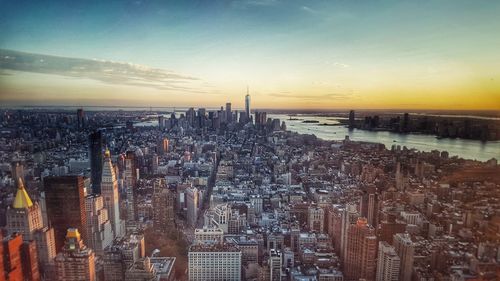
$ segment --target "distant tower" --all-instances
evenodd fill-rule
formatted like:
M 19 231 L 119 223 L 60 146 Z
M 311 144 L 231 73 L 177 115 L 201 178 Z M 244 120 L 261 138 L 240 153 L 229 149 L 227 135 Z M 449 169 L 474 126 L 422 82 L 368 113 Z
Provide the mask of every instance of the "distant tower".
M 118 183 L 115 173 L 115 170 L 112 163 L 110 151 L 107 148 L 104 155 L 104 160 L 102 173 L 101 188 L 101 194 L 103 198 L 104 204 L 104 208 L 107 209 L 108 215 L 111 225 L 113 231 L 114 237 L 122 237 L 124 234 L 124 228 L 123 223 L 120 218 L 119 198 Z
M 12 206 L 7 209 L 6 214 L 7 224 L 6 228 L 9 234 L 16 233 L 16 232 L 22 234 L 25 241 L 30 241 L 35 240 L 38 253 L 38 257 L 40 264 L 44 267 L 51 263 L 56 254 L 56 250 L 54 234 L 54 229 L 46 226 L 43 221 L 41 208 L 38 202 L 33 203 L 30 198 L 25 189 L 22 181 L 19 177 L 18 189 Z
M 64 248 L 61 253 L 60 253 L 55 257 L 57 281 L 92 281 L 96 280 L 95 267 L 95 255 L 91 248 L 86 247 L 80 237 L 79 229 L 71 228 L 67 230 Z
M 55 234 L 56 249 L 58 252 L 63 248 L 68 227 L 75 228 L 83 229 L 82 238 L 87 241 L 86 229 L 87 221 L 85 209 L 85 199 L 84 180 L 83 176 L 61 176 L 59 177 L 45 177 L 44 182 L 45 196 L 48 220 L 54 228 Z
M 81 130 L 85 127 L 84 120 L 85 117 L 84 112 L 82 108 L 78 108 L 80 109 L 77 109 L 77 127 L 80 131 Z
M 91 175 L 92 193 L 96 194 L 100 194 L 101 190 L 100 184 L 101 180 L 102 167 L 103 157 L 103 148 L 104 148 L 102 135 L 101 131 L 96 131 L 89 135 L 89 151 L 90 157 Z
M 347 280 L 355 280 L 362 279 L 371 280 L 375 279 L 376 267 L 376 256 L 377 240 L 374 228 L 368 224 L 366 218 L 360 217 L 356 224 L 349 225 L 347 239 L 345 271 L 345 276 Z
M 247 93 L 245 97 L 245 105 L 246 121 L 249 122 L 250 120 L 251 115 L 250 110 L 250 100 L 249 89 L 247 85 Z
M 349 114 L 349 128 L 354 128 L 355 126 L 355 111 L 353 110 L 351 110 Z
M 231 103 L 226 103 L 226 119 L 227 123 L 231 123 L 232 121 L 232 114 Z
M 136 201 L 135 203 L 136 190 L 137 173 L 136 164 L 136 156 L 134 151 L 126 151 L 125 164 L 124 178 L 125 182 L 125 188 L 127 196 L 127 221 L 135 221 L 136 217 Z

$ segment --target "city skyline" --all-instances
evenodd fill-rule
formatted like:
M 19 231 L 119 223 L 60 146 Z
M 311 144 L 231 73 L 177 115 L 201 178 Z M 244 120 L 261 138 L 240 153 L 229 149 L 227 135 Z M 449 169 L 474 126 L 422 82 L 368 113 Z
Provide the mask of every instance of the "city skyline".
M 249 84 L 253 108 L 302 109 L 381 109 L 498 110 L 500 106 L 500 59 L 496 51 L 500 43 L 498 35 L 500 3 L 488 1 L 430 1 L 423 3 L 392 1 L 377 2 L 248 0 L 244 1 L 215 1 L 208 4 L 197 1 L 174 1 L 166 3 L 151 1 L 108 2 L 95 5 L 84 3 L 69 5 L 57 1 L 50 4 L 24 2 L 21 9 L 17 2 L 4 1 L 0 13 L 0 100 L 3 105 L 14 106 L 34 105 L 119 106 L 214 106 L 230 101 L 235 108 L 244 108 L 244 95 Z

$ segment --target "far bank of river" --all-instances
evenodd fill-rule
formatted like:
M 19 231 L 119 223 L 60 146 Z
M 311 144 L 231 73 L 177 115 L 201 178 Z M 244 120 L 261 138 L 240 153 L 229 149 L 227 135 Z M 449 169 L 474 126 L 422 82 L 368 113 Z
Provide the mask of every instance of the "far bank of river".
M 313 134 L 320 138 L 327 140 L 342 140 L 347 136 L 354 141 L 360 141 L 382 143 L 389 149 L 394 145 L 398 145 L 423 151 L 429 151 L 436 150 L 449 152 L 450 156 L 458 156 L 467 159 L 473 159 L 482 161 L 486 161 L 492 158 L 500 159 L 500 141 L 492 141 L 484 142 L 476 140 L 458 139 L 453 139 L 445 138 L 439 139 L 432 135 L 412 134 L 400 134 L 391 132 L 383 131 L 349 130 L 346 126 L 325 126 L 320 124 L 338 124 L 338 118 L 334 117 L 321 117 L 309 115 L 304 115 L 294 116 L 292 121 L 289 116 L 284 114 L 269 114 L 268 117 L 274 118 L 278 118 L 286 123 L 288 130 L 303 134 Z M 314 121 L 318 123 L 304 123 L 305 120 Z

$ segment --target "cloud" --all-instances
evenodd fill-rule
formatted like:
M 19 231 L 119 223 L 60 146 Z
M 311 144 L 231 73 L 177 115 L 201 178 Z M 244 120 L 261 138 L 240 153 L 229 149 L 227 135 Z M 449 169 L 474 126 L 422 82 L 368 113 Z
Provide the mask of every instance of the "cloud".
M 278 4 L 279 2 L 279 0 L 239 0 L 231 2 L 234 7 L 239 8 L 255 7 L 270 6 L 274 6 Z
M 313 14 L 317 14 L 320 12 L 310 7 L 306 6 L 302 6 L 301 9 L 306 12 Z
M 0 49 L 0 70 L 11 70 L 36 73 L 58 75 L 74 78 L 90 79 L 110 84 L 136 86 L 164 90 L 200 93 L 207 93 L 197 84 L 202 84 L 201 80 L 191 76 L 179 74 L 171 71 L 140 65 L 129 63 L 105 60 L 62 57 Z
M 354 94 L 346 93 L 333 93 L 317 95 L 301 94 L 303 95 L 295 94 L 289 94 L 286 92 L 281 92 L 279 93 L 271 93 L 267 95 L 278 98 L 296 99 L 305 100 L 321 100 L 328 99 L 341 100 L 350 99 L 356 96 Z

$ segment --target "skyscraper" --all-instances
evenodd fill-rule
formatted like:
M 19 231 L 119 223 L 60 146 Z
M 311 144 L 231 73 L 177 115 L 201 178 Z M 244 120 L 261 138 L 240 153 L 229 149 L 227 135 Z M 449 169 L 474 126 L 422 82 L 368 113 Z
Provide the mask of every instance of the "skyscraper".
M 374 280 L 376 271 L 376 254 L 377 240 L 374 229 L 367 222 L 366 218 L 360 217 L 356 224 L 349 225 L 347 237 L 347 248 L 345 253 L 346 257 L 344 267 L 344 271 L 346 280 L 360 280 L 358 279 Z
M 79 130 L 83 129 L 85 125 L 84 122 L 84 112 L 82 108 L 78 108 L 80 109 L 77 109 L 77 127 Z
M 275 281 L 281 281 L 282 265 L 283 267 L 282 255 L 280 251 L 273 249 L 271 249 L 269 255 L 269 261 L 270 279 L 268 280 Z
M 120 237 L 124 235 L 124 226 L 122 221 L 120 218 L 119 197 L 118 184 L 117 179 L 115 174 L 115 170 L 112 163 L 110 151 L 107 148 L 104 155 L 104 160 L 102 173 L 101 186 L 101 194 L 103 198 L 104 208 L 107 209 L 109 220 L 110 221 L 114 237 Z
M 350 110 L 349 115 L 349 128 L 354 128 L 355 126 L 355 112 L 354 110 Z
M 38 260 L 36 248 L 34 241 L 23 241 L 22 234 L 15 233 L 4 239 L 0 233 L 0 259 L 1 263 L 0 268 L 0 280 L 39 281 L 40 279 L 40 275 L 38 265 Z
M 85 209 L 85 201 L 84 180 L 83 176 L 68 176 L 52 177 L 44 177 L 45 196 L 46 200 L 47 216 L 49 221 L 54 228 L 56 247 L 56 251 L 60 251 L 64 245 L 68 228 L 78 228 L 84 230 L 82 237 L 85 242 L 87 238 L 85 229 L 87 224 Z
M 394 248 L 385 241 L 380 241 L 378 249 L 377 270 L 377 274 L 376 281 L 399 281 L 400 265 L 400 258 L 396 253 Z
M 377 228 L 378 224 L 379 203 L 378 194 L 375 185 L 369 185 L 363 189 L 363 194 L 361 198 L 360 203 L 361 216 L 366 217 L 369 224 L 375 228 Z
M 394 247 L 396 252 L 400 258 L 401 262 L 399 280 L 404 281 L 410 281 L 412 278 L 413 269 L 414 253 L 414 244 L 409 234 L 407 233 L 398 233 L 394 235 L 393 242 Z
M 113 233 L 111 224 L 108 218 L 108 211 L 104 208 L 103 199 L 102 195 L 93 194 L 85 196 L 86 206 L 85 211 L 86 209 L 87 224 L 86 228 L 88 240 L 87 245 L 95 251 L 96 255 L 102 256 L 104 249 L 108 246 L 112 244 L 113 238 Z
M 95 255 L 91 248 L 86 247 L 81 238 L 78 229 L 72 228 L 68 229 L 63 250 L 55 257 L 57 281 L 92 281 L 96 280 L 95 269 Z
M 250 108 L 250 99 L 249 90 L 247 86 L 247 95 L 245 97 L 245 108 L 246 118 L 246 122 L 249 122 L 251 117 Z
M 227 123 L 231 123 L 232 121 L 232 114 L 231 103 L 226 103 L 226 121 Z
M 12 206 L 8 207 L 6 214 L 7 223 L 6 228 L 9 234 L 16 233 L 16 232 L 22 234 L 24 240 L 27 241 L 35 240 L 38 253 L 38 257 L 40 264 L 44 267 L 51 263 L 56 254 L 56 250 L 54 234 L 54 229 L 46 226 L 43 221 L 40 204 L 32 202 L 24 187 L 23 181 L 19 178 L 18 185 L 18 189 Z
M 137 175 L 136 163 L 136 159 L 135 152 L 130 150 L 126 152 L 125 161 L 124 181 L 127 199 L 126 203 L 127 207 L 127 221 L 135 221 L 136 217 L 136 208 L 135 203 L 136 205 L 135 199 Z
M 192 226 L 196 226 L 196 223 L 198 218 L 199 204 L 200 204 L 199 199 L 199 193 L 197 187 L 192 187 L 194 188 L 190 188 L 186 189 L 186 201 L 187 215 L 187 219 L 188 223 Z
M 96 131 L 91 133 L 89 137 L 89 150 L 91 171 L 91 175 L 92 193 L 97 194 L 101 194 L 101 189 L 100 185 L 101 181 L 102 166 L 103 160 L 103 140 L 101 131 Z
M 156 181 L 154 184 L 154 191 L 152 200 L 154 212 L 153 213 L 153 225 L 155 230 L 162 232 L 167 232 L 175 227 L 174 224 L 174 195 L 167 187 L 163 181 Z

